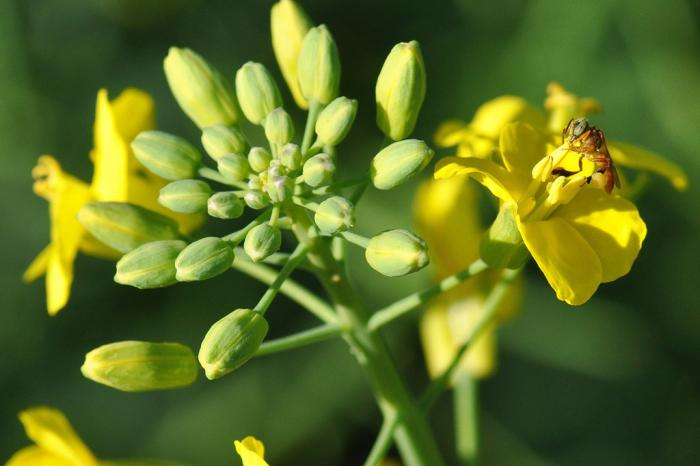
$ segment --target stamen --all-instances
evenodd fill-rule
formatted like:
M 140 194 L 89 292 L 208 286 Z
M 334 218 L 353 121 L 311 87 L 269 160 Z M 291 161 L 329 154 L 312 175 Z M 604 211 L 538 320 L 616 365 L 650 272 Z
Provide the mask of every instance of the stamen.
M 33 185 L 33 191 L 39 196 L 44 198 L 49 201 L 54 197 L 62 172 L 60 165 L 51 155 L 43 155 L 38 158 L 37 165 L 32 170 L 32 176 L 35 181 Z

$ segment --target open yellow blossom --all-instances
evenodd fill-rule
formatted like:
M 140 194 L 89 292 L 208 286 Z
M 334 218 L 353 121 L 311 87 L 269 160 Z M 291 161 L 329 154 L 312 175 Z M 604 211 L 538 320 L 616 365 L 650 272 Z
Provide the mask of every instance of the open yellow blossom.
M 236 440 L 234 444 L 236 451 L 240 457 L 244 466 L 268 466 L 268 463 L 264 459 L 264 446 L 261 441 L 252 436 L 247 436 L 241 441 Z
M 610 282 L 628 273 L 640 249 L 646 234 L 646 227 L 635 205 L 616 194 L 599 189 L 595 164 L 579 152 L 573 151 L 567 141 L 547 156 L 548 141 L 541 133 L 524 123 L 511 123 L 501 131 L 499 145 L 501 164 L 489 159 L 450 157 L 441 160 L 436 167 L 436 178 L 447 178 L 458 175 L 468 175 L 483 185 L 501 201 L 501 210 L 513 218 L 524 243 L 560 299 L 572 305 L 584 304 L 593 294 L 601 283 Z
M 432 180 L 424 182 L 417 191 L 414 203 L 414 214 L 418 230 L 427 243 L 431 252 L 431 261 L 436 279 L 442 279 L 465 268 L 479 257 L 479 241 L 484 232 L 479 218 L 477 192 L 473 184 L 463 177 L 454 177 L 444 180 Z M 460 346 L 483 315 L 483 303 L 496 275 L 488 272 L 473 278 L 447 293 L 441 295 L 430 303 L 421 320 L 420 330 L 428 371 L 432 377 L 439 376 L 450 364 Z M 463 372 L 475 378 L 486 377 L 494 371 L 496 364 L 496 333 L 498 322 L 494 321 L 480 335 L 462 357 L 454 377 L 459 378 Z M 499 309 L 499 316 L 501 321 L 512 314 L 519 305 L 519 292 L 515 286 Z
M 25 429 L 27 436 L 36 444 L 24 448 L 15 453 L 4 466 L 157 466 L 155 465 L 166 466 L 167 463 L 146 461 L 108 461 L 98 460 L 76 433 L 67 418 L 58 410 L 47 407 L 36 407 L 20 412 L 19 418 Z
M 520 97 L 510 96 L 501 96 L 485 103 L 478 108 L 471 122 L 467 123 L 455 120 L 446 121 L 438 128 L 435 138 L 436 144 L 441 147 L 450 147 L 457 146 L 457 155 L 461 157 L 471 157 L 484 158 L 497 154 L 499 137 L 502 129 L 508 124 L 517 121 L 526 123 L 542 134 L 555 147 L 560 144 L 562 130 L 571 119 L 584 117 L 601 111 L 602 107 L 594 98 L 581 98 L 569 92 L 556 82 L 547 85 L 547 97 L 544 105 L 546 114 Z M 688 183 L 687 176 L 680 167 L 657 154 L 631 144 L 613 141 L 609 141 L 608 146 L 610 154 L 616 166 L 642 172 L 654 173 L 665 178 L 678 190 L 686 190 Z M 628 183 L 623 183 L 622 196 L 629 188 Z
M 136 89 L 127 89 L 115 100 L 109 101 L 106 89 L 98 91 L 94 132 L 94 148 L 89 155 L 94 165 L 93 179 L 90 185 L 63 171 L 57 160 L 49 155 L 42 155 L 32 173 L 35 180 L 34 191 L 49 202 L 49 209 L 51 226 L 50 243 L 29 266 L 23 275 L 24 281 L 32 281 L 46 273 L 47 308 L 50 315 L 55 315 L 67 304 L 73 279 L 73 264 L 78 251 L 101 258 L 115 259 L 119 257 L 119 253 L 103 245 L 87 233 L 76 219 L 76 214 L 84 204 L 93 200 L 127 202 L 137 204 L 175 218 L 184 232 L 193 230 L 201 220 L 199 217 L 174 214 L 157 203 L 158 192 L 167 182 L 143 169 L 132 154 L 129 143 L 139 132 L 154 128 L 154 106 L 151 97 L 144 92 Z

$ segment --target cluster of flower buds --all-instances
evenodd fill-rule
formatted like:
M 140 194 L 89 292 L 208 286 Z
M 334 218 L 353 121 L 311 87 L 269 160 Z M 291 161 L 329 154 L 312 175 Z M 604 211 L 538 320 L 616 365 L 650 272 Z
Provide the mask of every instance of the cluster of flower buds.
M 180 137 L 160 131 L 146 131 L 136 136 L 131 145 L 135 157 L 146 169 L 171 182 L 162 188 L 157 202 L 175 213 L 208 215 L 218 219 L 233 220 L 244 216 L 246 208 L 259 212 L 253 221 L 224 237 L 203 237 L 189 242 L 178 232 L 176 223 L 164 216 L 130 204 L 92 203 L 81 210 L 79 220 L 93 236 L 125 255 L 118 261 L 115 282 L 140 288 L 158 288 L 181 282 L 207 280 L 231 268 L 238 245 L 253 262 L 264 261 L 281 249 L 283 230 L 294 226 L 300 211 L 312 217 L 317 236 L 360 236 L 350 232 L 356 222 L 352 196 L 345 197 L 340 190 L 355 186 L 355 193 L 370 182 L 380 190 L 392 189 L 411 178 L 429 163 L 434 153 L 423 141 L 407 138 L 413 131 L 425 93 L 425 70 L 417 41 L 395 45 L 379 74 L 376 89 L 377 125 L 392 143 L 375 155 L 367 178 L 354 183 L 336 179 L 336 148 L 349 133 L 356 116 L 358 101 L 340 95 L 340 61 L 335 41 L 326 26 L 313 27 L 300 8 L 290 0 L 283 0 L 272 9 L 272 42 L 284 76 L 299 107 L 310 109 L 304 134 L 295 141 L 294 120 L 284 108 L 281 90 L 264 64 L 249 62 L 237 69 L 233 86 L 203 58 L 189 49 L 171 48 L 164 64 L 167 81 L 181 109 L 201 129 L 201 146 L 217 168 L 209 168 L 200 148 Z M 267 333 L 268 324 L 259 310 L 237 309 L 213 325 L 201 345 L 199 361 L 210 380 L 230 372 L 252 357 Z M 425 242 L 406 230 L 390 230 L 356 243 L 364 246 L 368 265 L 385 276 L 400 276 L 419 270 L 429 262 Z M 128 390 L 145 386 L 111 379 L 107 368 L 113 349 L 98 349 L 86 362 L 83 373 L 95 380 Z M 252 146 L 241 125 L 243 118 L 261 129 L 268 146 Z

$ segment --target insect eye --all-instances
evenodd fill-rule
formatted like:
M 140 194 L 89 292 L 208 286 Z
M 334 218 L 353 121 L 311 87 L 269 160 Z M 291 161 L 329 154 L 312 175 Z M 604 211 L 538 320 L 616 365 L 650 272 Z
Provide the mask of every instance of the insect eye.
M 584 118 L 580 118 L 573 121 L 571 130 L 573 138 L 576 138 L 580 136 L 587 130 L 589 126 L 587 120 Z

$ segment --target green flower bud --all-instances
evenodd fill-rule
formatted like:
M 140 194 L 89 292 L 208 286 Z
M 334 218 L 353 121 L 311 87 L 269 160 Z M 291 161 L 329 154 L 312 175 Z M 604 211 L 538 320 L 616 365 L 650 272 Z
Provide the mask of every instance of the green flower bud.
M 297 76 L 297 65 L 302 42 L 311 26 L 311 22 L 298 4 L 291 0 L 281 0 L 271 8 L 271 30 L 273 50 L 283 76 L 298 106 L 303 109 L 308 109 L 308 104 L 301 92 Z
M 223 125 L 215 125 L 202 129 L 201 141 L 206 151 L 212 159 L 217 161 L 223 156 L 230 153 L 236 153 L 241 154 L 247 152 L 249 145 L 242 131 L 236 127 L 230 127 Z
M 196 380 L 198 373 L 197 362 L 191 349 L 179 343 L 157 343 L 141 341 L 122 341 L 101 346 L 87 353 L 81 371 L 86 378 L 119 390 L 130 392 L 136 392 L 176 388 L 188 386 Z
M 250 166 L 246 157 L 236 153 L 233 153 L 224 155 L 218 159 L 217 166 L 219 172 L 226 178 L 235 181 L 245 180 L 250 174 Z
M 78 213 L 77 219 L 88 232 L 98 240 L 108 246 L 122 253 L 126 253 L 146 243 L 159 240 L 179 239 L 178 226 L 174 220 L 142 207 L 133 204 L 113 202 L 92 202 L 83 206 Z
M 314 221 L 323 234 L 333 235 L 353 227 L 355 222 L 354 213 L 354 206 L 350 201 L 340 196 L 333 196 L 320 203 L 315 213 Z
M 236 93 L 238 97 L 242 111 L 249 121 L 257 125 L 261 124 L 268 114 L 278 107 L 282 106 L 282 99 L 277 85 L 268 70 L 261 64 L 252 62 L 248 62 L 239 69 L 236 74 Z
M 182 110 L 200 128 L 206 127 L 218 124 L 231 125 L 237 123 L 239 118 L 236 102 L 230 86 L 218 71 L 212 67 L 200 56 L 191 50 L 171 47 L 167 56 L 164 61 L 165 74 L 171 90 Z
M 266 207 L 270 204 L 270 199 L 266 194 L 259 191 L 247 191 L 244 196 L 244 201 L 249 208 L 256 210 L 260 210 Z
M 252 147 L 248 155 L 248 161 L 250 166 L 254 171 L 258 173 L 262 172 L 268 168 L 272 159 L 271 155 L 265 148 L 261 147 Z
M 265 171 L 259 175 L 251 175 L 249 176 L 248 187 L 250 190 L 258 191 L 262 189 L 263 187 L 263 183 L 261 179 L 261 174 L 262 176 L 265 172 Z
M 212 190 L 208 184 L 204 181 L 187 179 L 172 182 L 161 188 L 158 201 L 163 206 L 175 212 L 184 213 L 198 213 L 206 211 L 208 198 L 212 195 Z
M 307 100 L 327 104 L 338 96 L 341 72 L 341 67 L 337 48 L 332 36 L 324 24 L 310 29 L 303 40 L 298 62 L 298 79 L 302 93 Z
M 525 264 L 529 257 L 529 251 L 525 245 L 518 229 L 513 205 L 510 203 L 504 203 L 499 210 L 496 218 L 491 226 L 484 234 L 481 240 L 480 247 L 480 256 L 488 265 L 494 268 L 506 268 L 515 269 L 520 267 Z
M 217 192 L 210 197 L 207 202 L 207 211 L 210 216 L 223 219 L 234 219 L 240 217 L 244 210 L 245 205 L 241 198 L 237 196 L 235 192 L 227 191 L 229 192 Z
M 301 152 L 299 146 L 296 144 L 290 143 L 285 145 L 282 149 L 279 154 L 279 161 L 285 168 L 291 172 L 298 170 L 301 166 L 302 158 Z
M 120 284 L 133 286 L 140 289 L 146 289 L 164 287 L 177 283 L 175 261 L 178 255 L 187 245 L 184 241 L 176 240 L 162 240 L 145 244 L 127 253 L 116 263 L 116 273 L 113 280 Z
M 317 187 L 329 184 L 332 180 L 336 168 L 333 159 L 330 155 L 324 153 L 320 153 L 308 159 L 303 166 L 303 172 L 304 182 L 311 187 Z
M 135 156 L 147 169 L 159 176 L 168 180 L 175 180 L 191 178 L 196 174 L 201 162 L 201 154 L 196 148 L 183 138 L 159 131 L 143 131 L 132 141 L 131 146 Z
M 378 77 L 375 90 L 375 94 L 377 113 L 377 125 L 385 135 L 395 141 L 408 137 L 414 129 L 426 91 L 426 72 L 418 42 L 412 41 L 408 43 L 398 43 L 391 51 L 386 59 Z
M 255 354 L 263 341 L 269 329 L 268 323 L 260 313 L 249 309 L 237 309 L 218 321 L 210 328 L 202 342 L 198 356 L 200 364 L 204 369 L 207 378 L 213 380 L 221 377 L 231 372 L 244 364 Z
M 270 198 L 273 203 L 281 203 L 291 198 L 294 191 L 294 180 L 287 176 L 281 175 L 274 175 L 269 177 L 266 186 L 266 190 Z
M 338 97 L 331 102 L 320 114 L 315 126 L 315 130 L 319 140 L 323 145 L 334 146 L 338 145 L 347 135 L 353 124 L 357 109 L 357 101 L 353 99 L 349 99 L 345 97 Z
M 263 223 L 251 229 L 246 236 L 244 243 L 244 249 L 247 254 L 255 263 L 263 260 L 272 254 L 278 251 L 281 245 L 281 233 L 278 227 L 272 226 L 267 223 Z
M 384 232 L 371 238 L 365 252 L 366 260 L 373 269 L 387 276 L 393 277 L 405 275 L 416 271 L 426 266 L 429 262 L 426 243 L 420 238 L 409 231 L 398 229 Z
M 405 182 L 426 167 L 434 155 L 434 151 L 428 147 L 426 143 L 420 140 L 412 139 L 408 139 L 402 141 L 396 142 L 388 146 L 379 152 L 374 158 L 371 164 L 371 178 L 374 185 L 377 189 L 386 190 L 391 189 Z
M 205 237 L 190 244 L 178 255 L 175 264 L 177 270 L 176 275 L 176 279 L 181 282 L 207 280 L 223 273 L 230 268 L 234 259 L 234 252 L 230 245 L 225 241 L 217 237 Z
M 289 143 L 292 139 L 294 135 L 294 127 L 293 122 L 290 116 L 283 108 L 279 107 L 269 113 L 265 120 L 265 133 L 266 137 L 271 144 L 278 144 L 280 145 Z

